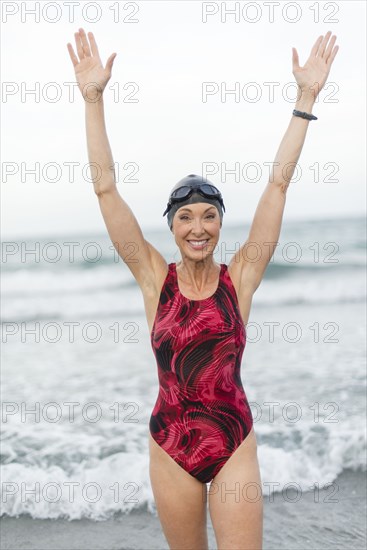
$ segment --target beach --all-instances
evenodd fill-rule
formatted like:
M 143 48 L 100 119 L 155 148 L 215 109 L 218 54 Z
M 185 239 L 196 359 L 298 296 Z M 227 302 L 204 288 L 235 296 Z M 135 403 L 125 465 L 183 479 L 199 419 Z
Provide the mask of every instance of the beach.
M 152 351 L 142 295 L 127 266 L 112 253 L 109 237 L 105 234 L 84 236 L 70 235 L 52 241 L 59 251 L 58 262 L 48 260 L 49 239 L 28 238 L 25 242 L 16 241 L 2 269 L 2 345 L 1 394 L 3 407 L 1 451 L 2 508 L 1 549 L 167 549 L 157 516 L 149 477 L 148 422 L 158 395 L 157 369 Z M 365 347 L 366 311 L 364 219 L 338 219 L 285 223 L 276 253 L 254 298 L 246 333 L 246 343 L 240 376 L 253 414 L 261 476 L 264 487 L 264 549 L 351 550 L 366 547 L 366 351 Z M 243 235 L 243 227 L 222 228 L 222 244 L 214 260 L 226 265 Z M 178 262 L 179 255 L 167 230 L 147 232 L 148 240 L 162 252 L 167 262 Z M 91 246 L 99 251 L 98 261 L 90 261 L 84 252 Z M 209 514 L 208 525 L 210 549 L 217 548 Z M 22 250 L 37 250 L 35 255 L 24 263 Z M 334 483 L 329 489 L 317 491 L 327 483 Z M 75 243 L 72 259 L 69 242 Z M 287 487 L 298 487 L 294 496 Z
M 264 492 L 264 550 L 355 550 L 364 550 L 366 545 L 366 476 L 362 472 L 345 471 L 328 489 L 298 493 L 288 491 L 286 496 L 275 492 L 270 499 Z M 6 550 L 28 549 L 37 550 L 161 550 L 169 548 L 162 533 L 158 517 L 148 512 L 137 510 L 127 514 L 120 514 L 106 521 L 51 519 L 39 520 L 22 514 L 19 518 L 11 517 L 2 517 L 0 522 L 1 530 L 1 549 Z M 209 550 L 216 550 L 215 538 L 208 511 Z

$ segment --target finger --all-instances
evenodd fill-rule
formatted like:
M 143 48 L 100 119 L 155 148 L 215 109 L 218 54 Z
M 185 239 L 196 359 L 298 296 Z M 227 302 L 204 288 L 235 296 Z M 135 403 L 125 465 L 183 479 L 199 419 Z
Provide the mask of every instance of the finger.
M 318 50 L 323 38 L 323 36 L 319 36 L 319 37 L 316 41 L 311 51 L 311 56 L 316 56 Z
M 327 64 L 330 65 L 332 64 L 337 53 L 339 49 L 339 45 L 335 46 L 330 56 L 327 61 Z
M 299 57 L 296 48 L 292 48 L 292 59 L 293 71 L 297 69 L 299 69 Z
M 79 62 L 76 56 L 72 46 L 70 43 L 67 43 L 67 47 L 69 52 L 70 57 L 74 67 L 79 63 Z
M 88 34 L 89 42 L 90 40 L 91 51 L 93 55 L 94 56 L 99 57 L 99 53 L 98 49 L 94 36 L 92 32 L 89 32 Z
M 331 35 L 331 31 L 328 31 L 321 43 L 320 47 L 318 51 L 318 55 L 319 57 L 323 57 L 325 50 L 327 44 Z
M 78 55 L 80 60 L 84 59 L 85 56 L 84 53 L 81 41 L 81 36 L 80 38 L 79 32 L 75 32 L 77 33 L 74 33 L 77 51 Z
M 104 68 L 108 69 L 109 73 L 112 69 L 113 63 L 115 58 L 117 54 L 115 53 L 113 53 L 108 59 L 106 63 L 106 67 Z
M 80 28 L 79 31 L 80 33 L 83 50 L 85 54 L 86 57 L 91 57 L 91 53 L 87 37 L 86 38 L 86 34 L 83 28 Z
M 336 40 L 336 35 L 334 35 L 331 39 L 329 44 L 325 52 L 324 56 L 326 63 L 330 55 Z

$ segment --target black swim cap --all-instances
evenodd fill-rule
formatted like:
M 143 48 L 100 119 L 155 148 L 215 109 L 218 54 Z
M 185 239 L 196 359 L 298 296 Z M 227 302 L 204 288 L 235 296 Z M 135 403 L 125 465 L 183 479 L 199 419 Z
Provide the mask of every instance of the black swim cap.
M 222 197 L 220 191 L 207 179 L 194 174 L 190 174 L 181 180 L 172 188 L 166 210 L 163 215 L 167 214 L 167 221 L 171 231 L 174 216 L 178 209 L 186 205 L 195 203 L 204 202 L 212 205 L 217 208 L 222 222 L 223 216 L 223 212 L 225 209 Z M 180 201 L 175 200 L 172 196 L 174 192 L 183 187 L 187 187 L 188 198 Z

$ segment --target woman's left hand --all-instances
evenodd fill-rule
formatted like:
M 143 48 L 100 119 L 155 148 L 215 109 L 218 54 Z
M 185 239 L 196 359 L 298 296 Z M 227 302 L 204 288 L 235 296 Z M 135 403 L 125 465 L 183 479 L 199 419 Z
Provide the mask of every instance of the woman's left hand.
M 315 99 L 325 84 L 327 79 L 333 62 L 339 48 L 339 46 L 334 46 L 336 39 L 335 35 L 331 37 L 332 33 L 329 30 L 325 36 L 320 36 L 315 43 L 308 59 L 303 67 L 299 66 L 299 57 L 296 49 L 292 47 L 293 55 L 292 61 L 293 63 L 293 74 L 300 89 L 300 93 L 312 94 Z

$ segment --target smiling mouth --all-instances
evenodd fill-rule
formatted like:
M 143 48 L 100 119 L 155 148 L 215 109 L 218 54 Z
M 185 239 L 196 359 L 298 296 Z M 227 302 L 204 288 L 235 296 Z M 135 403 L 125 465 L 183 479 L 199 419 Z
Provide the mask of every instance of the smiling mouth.
M 208 239 L 204 240 L 197 241 L 193 240 L 189 240 L 188 242 L 191 246 L 192 248 L 199 249 L 203 248 L 208 242 L 210 240 Z

